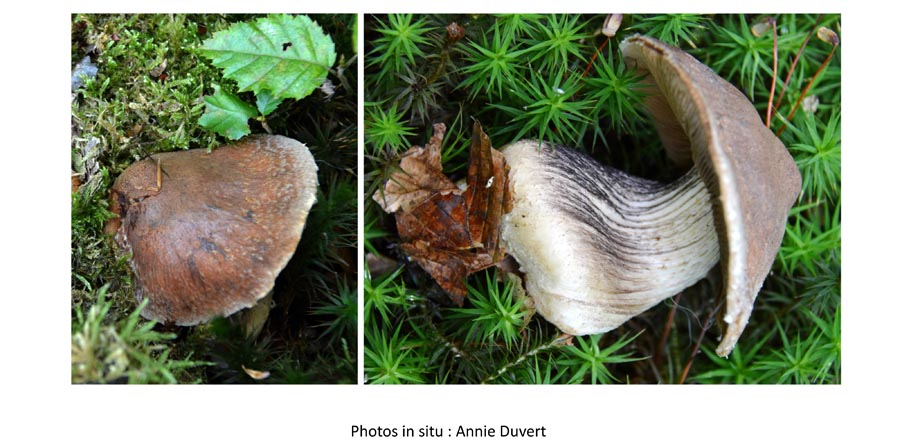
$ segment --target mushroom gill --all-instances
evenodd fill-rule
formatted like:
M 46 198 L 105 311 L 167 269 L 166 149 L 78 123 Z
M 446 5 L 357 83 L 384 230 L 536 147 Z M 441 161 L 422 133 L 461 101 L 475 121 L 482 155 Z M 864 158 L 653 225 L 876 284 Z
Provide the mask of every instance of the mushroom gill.
M 671 184 L 639 178 L 600 164 L 584 154 L 562 146 L 541 145 L 533 141 L 521 141 L 501 149 L 510 167 L 510 179 L 514 197 L 512 210 L 504 216 L 500 230 L 508 253 L 514 257 L 527 275 L 527 291 L 534 299 L 536 311 L 567 334 L 581 335 L 608 331 L 702 279 L 719 259 L 719 248 L 714 226 L 710 197 L 695 168 Z
M 766 128 L 751 103 L 741 92 L 687 53 L 648 37 L 634 35 L 621 42 L 623 56 L 647 75 L 644 87 L 649 95 L 644 104 L 653 118 L 667 153 L 677 164 L 694 166 L 682 177 L 669 185 L 638 178 L 599 164 L 574 150 L 523 140 L 501 149 L 510 167 L 513 208 L 504 218 L 500 230 L 507 249 L 527 274 L 526 285 L 538 312 L 565 332 L 579 334 L 606 332 L 703 278 L 717 262 L 721 262 L 726 308 L 724 319 L 728 327 L 716 354 L 728 356 L 746 325 L 756 297 L 780 247 L 789 210 L 800 192 L 800 175 L 784 145 Z
M 202 149 L 158 154 L 130 165 L 117 179 L 111 190 L 111 209 L 121 217 L 107 224 L 107 232 L 115 232 L 117 242 L 131 254 L 130 262 L 136 277 L 136 295 L 139 301 L 149 300 L 141 316 L 179 325 L 193 325 L 252 306 L 272 289 L 276 277 L 294 254 L 309 211 L 316 199 L 317 167 L 307 147 L 298 141 L 282 136 L 257 135 L 245 138 L 237 143 L 209 151 Z

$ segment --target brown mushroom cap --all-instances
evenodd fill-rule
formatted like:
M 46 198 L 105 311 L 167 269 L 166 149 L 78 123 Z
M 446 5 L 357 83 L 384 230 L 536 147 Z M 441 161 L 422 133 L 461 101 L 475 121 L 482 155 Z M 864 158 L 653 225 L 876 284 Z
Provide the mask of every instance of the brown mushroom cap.
M 119 243 L 132 253 L 131 264 L 137 278 L 136 294 L 139 301 L 149 300 L 141 316 L 182 325 L 193 325 L 252 306 L 273 288 L 275 278 L 294 254 L 309 211 L 316 198 L 317 178 L 315 161 L 306 146 L 295 140 L 281 136 L 258 135 L 248 137 L 233 145 L 218 148 L 210 152 L 204 149 L 158 154 L 133 164 L 119 176 L 112 188 L 112 208 L 122 216 L 116 237 Z M 160 173 L 161 187 L 157 188 Z
M 799 171 L 784 145 L 764 124 L 752 104 L 740 91 L 693 57 L 679 49 L 645 36 L 632 36 L 622 42 L 621 49 L 624 56 L 634 61 L 639 70 L 645 70 L 664 101 L 649 98 L 647 105 L 657 124 L 668 153 L 675 160 L 689 158 L 698 166 L 702 178 L 712 197 L 716 227 L 719 237 L 721 261 L 727 305 L 724 320 L 729 326 L 717 350 L 718 355 L 725 356 L 730 352 L 747 323 L 756 297 L 780 247 L 788 214 L 800 191 L 801 181 Z

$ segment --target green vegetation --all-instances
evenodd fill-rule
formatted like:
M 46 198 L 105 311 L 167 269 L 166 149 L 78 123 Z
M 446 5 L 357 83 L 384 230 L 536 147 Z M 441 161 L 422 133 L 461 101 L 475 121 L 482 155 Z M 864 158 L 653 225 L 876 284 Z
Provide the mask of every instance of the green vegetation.
M 250 133 L 246 120 L 259 117 L 262 122 L 286 99 L 303 99 L 326 82 L 328 71 L 335 62 L 334 42 L 313 20 L 306 16 L 274 15 L 248 22 L 238 22 L 206 39 L 198 52 L 212 60 L 213 65 L 222 69 L 225 78 L 235 81 L 242 92 L 251 91 L 256 94 L 256 110 L 232 93 L 216 87 L 216 94 L 204 98 L 208 109 L 199 121 L 202 126 L 230 139 L 237 139 Z
M 74 63 L 89 55 L 98 72 L 72 91 L 72 190 L 72 382 L 96 382 L 300 383 L 311 382 L 348 383 L 356 382 L 357 142 L 355 14 L 310 16 L 333 43 L 330 60 L 322 70 L 321 79 L 303 95 L 271 93 L 280 89 L 256 90 L 231 77 L 200 54 L 205 42 L 236 25 L 264 20 L 308 22 L 300 16 L 190 15 L 73 15 L 71 57 Z M 253 133 L 272 132 L 300 140 L 310 148 L 318 164 L 320 188 L 297 252 L 275 284 L 274 306 L 257 339 L 246 339 L 234 317 L 195 327 L 166 327 L 141 319 L 128 261 L 102 229 L 109 216 L 108 189 L 117 176 L 132 162 L 158 152 L 221 146 L 229 141 L 202 126 L 200 121 L 210 101 L 225 109 L 233 108 L 233 104 L 253 104 L 246 113 L 265 115 L 265 119 L 242 120 L 245 130 Z M 256 382 L 245 369 L 271 373 L 268 378 Z M 226 124 L 223 132 L 232 138 L 246 132 Z M 329 89 L 314 90 L 327 77 Z
M 762 16 L 687 14 L 625 17 L 617 35 L 608 40 L 598 32 L 606 17 L 581 15 L 400 15 L 366 16 L 365 110 L 366 198 L 365 249 L 370 270 L 365 277 L 365 375 L 368 383 L 610 383 L 840 383 L 840 314 L 841 258 L 840 47 L 829 60 L 832 45 L 815 37 L 820 25 L 840 33 L 840 15 L 776 15 L 778 69 L 773 72 L 775 41 Z M 504 275 L 493 269 L 470 276 L 468 302 L 456 309 L 432 278 L 400 251 L 394 220 L 370 198 L 397 167 L 400 154 L 412 145 L 425 145 L 435 122 L 448 123 L 441 161 L 454 180 L 464 177 L 471 121 L 478 118 L 496 148 L 521 138 L 538 138 L 582 149 L 604 163 L 647 178 L 673 178 L 655 132 L 639 108 L 638 77 L 627 68 L 618 48 L 620 39 L 638 31 L 682 47 L 746 93 L 765 122 L 774 72 L 776 78 L 771 127 L 788 147 L 803 175 L 803 191 L 790 216 L 783 246 L 757 301 L 748 327 L 730 358 L 718 358 L 714 352 L 718 327 L 700 333 L 717 303 L 706 280 L 602 336 L 566 337 L 539 316 L 528 314 L 514 282 L 496 280 Z
M 178 383 L 176 376 L 186 369 L 215 364 L 189 360 L 189 356 L 183 360 L 170 360 L 170 346 L 166 343 L 176 338 L 175 334 L 154 331 L 155 321 L 141 321 L 140 312 L 147 302 L 142 303 L 125 319 L 110 325 L 103 323 L 113 303 L 105 299 L 110 285 L 105 285 L 94 295 L 94 303 L 85 315 L 81 307 L 76 308 L 73 323 L 72 346 L 72 382 L 115 383 L 119 382 L 136 383 Z

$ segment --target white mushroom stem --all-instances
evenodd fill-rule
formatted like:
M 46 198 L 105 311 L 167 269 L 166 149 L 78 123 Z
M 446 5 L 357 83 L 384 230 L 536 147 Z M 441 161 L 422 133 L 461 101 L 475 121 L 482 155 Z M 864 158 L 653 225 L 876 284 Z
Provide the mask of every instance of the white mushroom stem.
M 719 260 L 719 245 L 709 193 L 695 167 L 676 181 L 667 184 L 636 177 L 598 163 L 582 153 L 560 146 L 553 147 L 533 141 L 520 141 L 501 149 L 510 167 L 510 182 L 513 198 L 513 209 L 503 217 L 500 232 L 508 253 L 516 259 L 526 276 L 526 287 L 540 315 L 567 333 L 577 335 L 606 332 L 702 279 Z

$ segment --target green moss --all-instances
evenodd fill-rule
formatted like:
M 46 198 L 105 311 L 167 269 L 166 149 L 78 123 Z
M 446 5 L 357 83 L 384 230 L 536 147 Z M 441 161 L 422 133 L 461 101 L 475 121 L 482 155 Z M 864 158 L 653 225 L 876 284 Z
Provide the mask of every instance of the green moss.
M 191 369 L 210 364 L 190 359 L 190 355 L 182 359 L 171 358 L 171 348 L 166 342 L 175 339 L 176 334 L 154 331 L 155 321 L 142 321 L 139 314 L 144 305 L 140 305 L 126 317 L 111 323 L 110 313 L 113 303 L 106 300 L 109 285 L 103 285 L 93 297 L 94 303 L 86 313 L 77 307 L 73 321 L 72 346 L 72 383 L 171 383 L 197 381 L 194 375 L 189 374 Z
M 719 328 L 713 327 L 700 342 L 702 350 L 692 361 L 700 329 L 715 306 L 714 284 L 706 280 L 682 293 L 677 306 L 672 298 L 605 335 L 567 339 L 554 327 L 536 315 L 518 330 L 518 302 L 486 298 L 503 295 L 504 286 L 470 276 L 468 284 L 474 288 L 461 312 L 447 309 L 447 299 L 436 283 L 401 251 L 393 216 L 385 214 L 370 197 L 397 168 L 399 155 L 411 145 L 424 145 L 435 121 L 450 124 L 441 159 L 454 180 L 465 176 L 470 122 L 478 118 L 496 148 L 519 138 L 540 138 L 583 149 L 601 162 L 647 178 L 672 180 L 673 173 L 654 130 L 639 109 L 638 78 L 622 61 L 618 42 L 634 32 L 641 32 L 681 46 L 744 92 L 765 118 L 773 72 L 774 41 L 771 31 L 755 36 L 751 29 L 761 16 L 680 14 L 676 15 L 626 15 L 617 35 L 609 40 L 591 31 L 601 29 L 605 16 L 573 15 L 442 15 L 368 16 L 366 26 L 366 73 L 366 251 L 401 265 L 379 277 L 365 277 L 366 370 L 369 382 L 678 382 L 687 368 L 686 382 L 840 382 L 840 177 L 840 48 L 806 95 L 818 99 L 818 108 L 787 117 L 808 82 L 831 51 L 831 45 L 815 39 L 815 29 L 823 25 L 840 32 L 840 15 L 775 15 L 779 32 L 776 95 L 784 88 L 784 99 L 773 112 L 773 131 L 785 123 L 786 130 L 780 135 L 803 173 L 803 193 L 791 214 L 782 250 L 756 302 L 755 312 L 732 357 L 722 360 L 713 353 Z M 789 82 L 786 75 L 807 33 L 814 32 Z M 465 29 L 465 38 L 452 41 L 444 28 L 454 22 Z
M 72 65 L 89 54 L 99 73 L 72 94 L 72 171 L 81 184 L 72 194 L 72 283 L 73 327 L 88 324 L 80 319 L 97 312 L 97 291 L 104 285 L 107 305 L 102 326 L 114 331 L 133 315 L 137 304 L 127 259 L 117 250 L 111 237 L 103 233 L 104 222 L 109 218 L 108 188 L 119 174 L 134 161 L 159 152 L 214 147 L 227 143 L 224 139 L 199 127 L 204 95 L 213 94 L 213 84 L 237 88 L 197 52 L 203 40 L 231 24 L 257 17 L 242 15 L 105 15 L 77 14 L 72 16 Z M 253 382 L 240 366 L 273 373 L 266 382 L 346 382 L 355 379 L 355 368 L 346 364 L 355 361 L 355 335 L 343 331 L 337 339 L 314 341 L 339 315 L 311 315 L 310 308 L 326 305 L 341 286 L 355 287 L 355 272 L 346 267 L 355 264 L 355 247 L 348 256 L 347 249 L 356 243 L 356 208 L 345 192 L 356 187 L 356 69 L 352 35 L 355 15 L 312 16 L 335 41 L 339 62 L 328 75 L 336 90 L 331 97 L 319 91 L 301 101 L 287 100 L 267 119 L 272 132 L 299 139 L 310 147 L 320 168 L 320 205 L 314 206 L 308 219 L 329 236 L 318 240 L 315 251 L 295 256 L 309 269 L 299 268 L 307 279 L 293 283 L 281 278 L 276 283 L 276 305 L 259 341 L 240 340 L 204 326 L 167 333 L 152 325 L 146 332 L 162 334 L 152 340 L 153 350 L 169 352 L 147 356 L 149 362 L 133 363 L 135 373 L 174 364 L 191 365 L 190 373 L 170 375 L 179 382 Z M 81 381 L 107 381 L 102 370 L 84 366 Z M 247 357 L 231 354 L 245 348 L 255 352 L 254 362 L 241 362 Z M 257 134 L 265 131 L 259 122 L 251 120 L 251 130 Z M 317 285 L 311 292 L 297 287 L 313 282 Z M 300 277 L 294 261 L 286 270 Z M 146 382 L 168 381 L 147 376 Z M 124 344 L 136 344 L 123 337 Z M 252 96 L 241 96 L 252 103 Z

